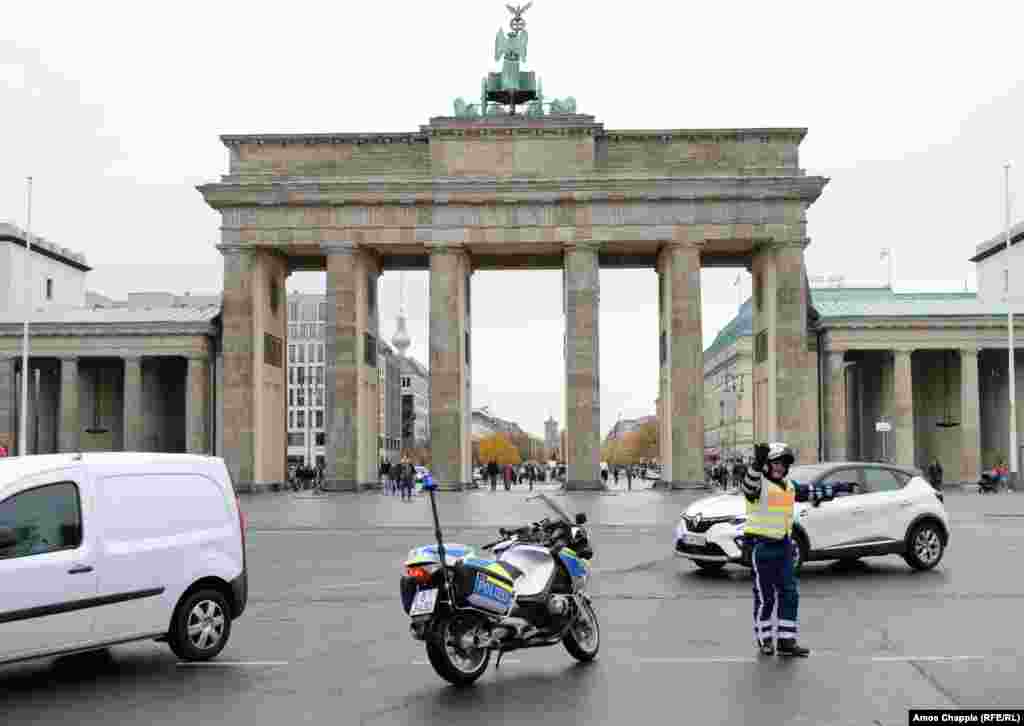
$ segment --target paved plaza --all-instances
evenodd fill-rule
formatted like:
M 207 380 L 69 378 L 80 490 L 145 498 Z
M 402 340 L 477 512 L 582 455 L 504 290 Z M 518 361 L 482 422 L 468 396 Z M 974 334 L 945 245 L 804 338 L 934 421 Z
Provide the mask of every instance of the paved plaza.
M 604 641 L 595 663 L 580 666 L 560 647 L 514 652 L 470 689 L 458 691 L 439 679 L 427 662 L 422 644 L 412 640 L 396 593 L 400 564 L 409 548 L 431 540 L 429 503 L 422 494 L 409 503 L 378 493 L 351 494 L 271 493 L 241 498 L 249 520 L 250 603 L 220 658 L 210 665 L 182 665 L 165 646 L 147 643 L 117 647 L 105 654 L 0 667 L 5 724 L 67 723 L 240 724 L 269 723 L 394 724 L 565 723 L 622 724 L 642 716 L 650 722 L 737 723 L 751 722 L 801 724 L 905 724 L 909 706 L 1021 706 L 1024 633 L 1019 625 L 1024 589 L 1019 573 L 1024 547 L 1024 497 L 1012 494 L 985 496 L 963 492 L 946 496 L 953 524 L 951 546 L 937 570 L 916 574 L 895 556 L 850 566 L 810 563 L 801 578 L 802 637 L 815 652 L 808 661 L 754 660 L 750 629 L 751 577 L 746 570 L 730 569 L 720 576 L 705 576 L 671 554 L 672 529 L 679 512 L 699 494 L 651 491 L 564 494 L 544 485 L 569 510 L 587 512 L 593 526 L 596 553 L 593 589 Z M 521 486 L 511 492 L 486 490 L 441 494 L 441 512 L 450 541 L 477 545 L 494 538 L 495 528 L 544 517 Z

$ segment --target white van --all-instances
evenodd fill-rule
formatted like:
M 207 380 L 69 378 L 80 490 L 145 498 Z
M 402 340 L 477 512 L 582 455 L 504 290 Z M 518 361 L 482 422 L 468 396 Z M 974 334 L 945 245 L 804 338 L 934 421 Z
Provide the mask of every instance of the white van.
M 219 654 L 229 639 L 232 621 L 243 613 L 248 594 L 245 554 L 245 522 L 223 459 L 196 455 L 133 453 L 46 454 L 0 459 L 0 663 L 92 650 L 130 641 L 152 639 L 168 643 L 179 659 L 205 661 Z

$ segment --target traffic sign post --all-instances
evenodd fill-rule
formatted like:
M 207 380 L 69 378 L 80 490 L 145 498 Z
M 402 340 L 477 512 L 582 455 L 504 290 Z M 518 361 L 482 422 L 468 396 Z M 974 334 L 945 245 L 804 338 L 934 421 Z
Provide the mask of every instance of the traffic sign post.
M 892 424 L 886 421 L 879 421 L 875 423 L 875 431 L 882 434 L 882 461 L 888 461 L 887 454 L 887 440 L 889 432 L 892 430 Z

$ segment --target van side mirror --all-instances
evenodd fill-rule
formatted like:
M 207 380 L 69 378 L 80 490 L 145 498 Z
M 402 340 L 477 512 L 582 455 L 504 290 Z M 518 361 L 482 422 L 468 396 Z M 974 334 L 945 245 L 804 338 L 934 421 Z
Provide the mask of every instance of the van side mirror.
M 575 518 L 576 524 L 581 526 L 587 523 L 587 516 L 583 513 L 577 513 Z
M 15 546 L 19 540 L 14 529 L 9 527 L 0 527 L 0 549 L 3 549 Z

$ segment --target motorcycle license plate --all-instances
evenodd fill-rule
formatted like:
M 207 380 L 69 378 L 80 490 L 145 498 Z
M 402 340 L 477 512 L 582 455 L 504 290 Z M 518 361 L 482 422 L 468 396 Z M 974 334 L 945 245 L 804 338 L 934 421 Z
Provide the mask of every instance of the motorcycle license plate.
M 688 534 L 684 534 L 683 539 L 684 544 L 698 546 L 706 546 L 706 536 L 702 535 Z
M 426 590 L 420 590 L 416 593 L 408 615 L 413 616 L 428 614 L 432 613 L 435 607 L 438 591 L 437 587 Z

